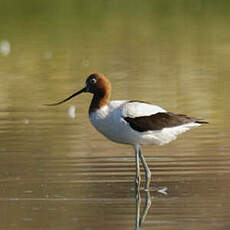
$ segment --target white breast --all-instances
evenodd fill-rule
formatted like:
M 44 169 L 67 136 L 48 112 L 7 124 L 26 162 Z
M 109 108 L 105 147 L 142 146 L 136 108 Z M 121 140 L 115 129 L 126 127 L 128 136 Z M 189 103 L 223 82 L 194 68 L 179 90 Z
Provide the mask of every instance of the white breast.
M 94 112 L 90 113 L 89 117 L 92 124 L 96 129 L 106 137 L 111 140 L 120 143 L 128 144 L 130 143 L 127 139 L 128 136 L 127 133 L 130 128 L 127 123 L 126 123 L 122 117 L 121 110 L 122 112 L 122 105 L 126 103 L 128 101 L 112 101 L 107 104 Z M 125 133 L 126 135 L 123 134 Z

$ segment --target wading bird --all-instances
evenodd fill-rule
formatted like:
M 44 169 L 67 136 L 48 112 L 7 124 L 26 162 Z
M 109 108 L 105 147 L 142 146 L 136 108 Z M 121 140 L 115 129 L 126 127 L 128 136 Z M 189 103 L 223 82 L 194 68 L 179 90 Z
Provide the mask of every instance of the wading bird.
M 140 148 L 143 145 L 161 145 L 166 144 L 176 139 L 178 135 L 202 124 L 209 123 L 199 118 L 190 117 L 186 115 L 169 112 L 158 106 L 141 101 L 129 100 L 118 100 L 110 101 L 111 89 L 111 83 L 103 74 L 95 73 L 88 77 L 84 88 L 65 99 L 57 103 L 47 105 L 54 106 L 61 104 L 82 93 L 92 93 L 93 97 L 89 109 L 89 118 L 93 126 L 106 137 L 112 141 L 119 143 L 131 145 L 133 146 L 135 152 L 136 172 L 135 184 L 138 191 L 140 187 L 140 168 L 139 161 L 141 161 L 144 168 L 146 181 L 145 186 L 145 190 L 149 190 L 151 177 L 151 173 Z

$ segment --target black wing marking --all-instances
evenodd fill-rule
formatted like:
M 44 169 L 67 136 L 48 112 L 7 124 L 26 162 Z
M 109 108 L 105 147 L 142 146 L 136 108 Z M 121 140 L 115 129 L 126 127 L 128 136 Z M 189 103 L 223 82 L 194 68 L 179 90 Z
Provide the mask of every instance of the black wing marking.
M 201 124 L 205 124 L 209 123 L 205 121 L 201 121 L 201 119 L 187 116 L 188 115 L 180 114 L 176 114 L 169 112 L 161 112 L 148 116 L 142 116 L 134 118 L 126 117 L 124 117 L 124 120 L 129 123 L 130 126 L 135 130 L 141 132 L 153 130 L 160 130 L 164 128 L 170 127 L 174 127 L 185 124 L 194 122 L 197 123 Z

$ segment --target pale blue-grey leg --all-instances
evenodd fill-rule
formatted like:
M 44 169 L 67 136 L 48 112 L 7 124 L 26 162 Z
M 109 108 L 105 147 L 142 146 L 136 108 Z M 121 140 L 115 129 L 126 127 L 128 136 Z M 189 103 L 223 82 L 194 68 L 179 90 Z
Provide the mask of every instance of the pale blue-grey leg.
M 140 228 L 140 223 L 141 219 L 140 215 L 141 203 L 141 199 L 140 192 L 136 190 L 135 194 L 136 192 L 136 225 L 135 230 L 139 230 Z
M 146 178 L 145 190 L 149 190 L 151 179 L 151 172 L 146 162 L 144 157 L 141 152 L 140 147 L 139 150 L 139 156 L 145 171 L 145 180 Z
M 136 190 L 139 190 L 140 186 L 141 177 L 140 172 L 139 155 L 140 157 L 139 152 L 139 146 L 133 146 L 133 147 L 135 151 L 135 155 L 136 169 L 136 173 L 135 182 Z
M 142 214 L 139 222 L 139 226 L 141 226 L 143 223 L 145 219 L 145 217 L 146 217 L 151 206 L 151 196 L 149 191 L 146 191 L 145 202 L 145 206 L 144 206 Z
M 146 217 L 151 206 L 151 199 L 150 192 L 148 191 L 146 192 L 145 199 L 145 203 L 142 213 L 141 212 L 141 197 L 139 191 L 136 191 L 136 223 L 135 230 L 140 230 L 141 225 L 144 223 L 145 217 Z

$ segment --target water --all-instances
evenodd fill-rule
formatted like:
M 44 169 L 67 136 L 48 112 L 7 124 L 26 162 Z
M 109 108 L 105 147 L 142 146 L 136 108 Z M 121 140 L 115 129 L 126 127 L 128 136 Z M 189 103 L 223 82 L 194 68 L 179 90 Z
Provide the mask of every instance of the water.
M 98 1 L 96 5 L 89 1 L 48 1 L 30 2 L 25 0 L 20 2 L 0 1 L 0 149 L 0 229 L 66 229 L 93 230 L 138 229 L 138 225 L 143 229 L 200 229 L 205 230 L 216 229 L 227 230 L 230 226 L 230 195 L 229 178 L 230 174 L 229 115 L 230 80 L 229 53 L 229 5 L 228 1 L 135 1 Z M 206 118 L 211 124 L 190 131 L 168 145 L 143 147 L 143 151 L 152 172 L 151 193 L 143 192 L 136 196 L 134 189 L 135 164 L 133 150 L 128 146 L 112 143 L 96 132 L 88 121 L 88 107 L 91 95 L 83 95 L 60 107 L 45 107 L 44 103 L 53 103 L 70 95 L 84 86 L 85 78 L 94 71 L 103 72 L 111 80 L 113 87 L 112 99 L 137 99 L 160 105 L 167 110 Z

